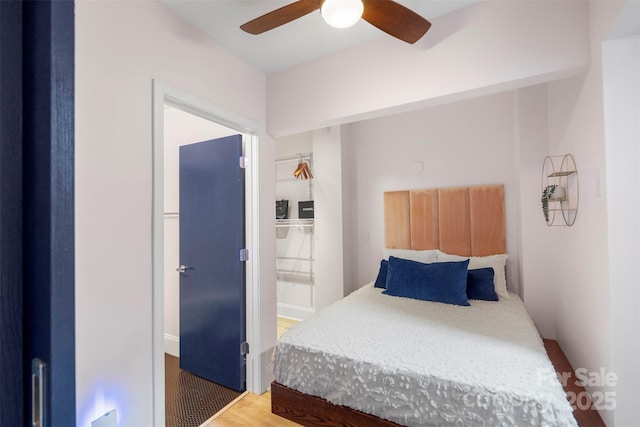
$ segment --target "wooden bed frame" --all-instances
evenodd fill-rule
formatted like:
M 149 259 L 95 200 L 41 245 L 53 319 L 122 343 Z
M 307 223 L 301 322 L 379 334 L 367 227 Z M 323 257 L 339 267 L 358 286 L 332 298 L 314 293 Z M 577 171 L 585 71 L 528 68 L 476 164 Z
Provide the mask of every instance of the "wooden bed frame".
M 343 406 L 339 406 L 318 397 L 307 395 L 279 384 L 274 381 L 271 385 L 272 413 L 280 416 L 307 427 L 343 426 L 356 427 L 398 427 L 398 424 Z M 563 374 L 570 373 L 569 378 L 576 378 L 575 372 L 557 342 L 558 341 L 543 339 L 545 349 L 557 373 L 562 377 Z M 597 410 L 593 407 L 586 409 L 574 409 L 574 415 L 580 427 L 606 427 Z M 572 381 L 563 387 L 566 393 L 573 393 L 577 396 L 586 390 Z
M 398 427 L 399 424 L 373 416 L 345 406 L 340 406 L 318 397 L 302 393 L 273 381 L 271 385 L 272 413 L 308 427 L 325 426 L 374 427 Z
M 465 256 L 483 256 L 506 253 L 506 223 L 503 185 L 485 185 L 481 186 L 388 192 L 384 193 L 385 237 L 385 248 L 422 250 L 439 249 L 448 253 Z M 272 413 L 308 427 L 334 426 L 373 427 L 386 427 L 399 426 L 396 423 L 343 406 L 335 405 L 321 398 L 296 391 L 274 381 L 271 385 Z M 558 372 L 561 366 L 566 372 L 568 362 L 559 348 L 553 352 L 547 351 Z M 589 427 L 602 425 L 592 421 L 594 417 L 589 417 Z M 554 358 L 560 361 L 558 366 Z

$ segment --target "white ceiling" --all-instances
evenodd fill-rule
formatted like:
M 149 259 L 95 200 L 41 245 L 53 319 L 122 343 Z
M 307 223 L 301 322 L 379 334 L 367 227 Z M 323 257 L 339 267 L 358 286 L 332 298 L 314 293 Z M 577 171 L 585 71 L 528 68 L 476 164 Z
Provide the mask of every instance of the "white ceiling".
M 239 28 L 240 25 L 266 13 L 290 3 L 295 0 L 158 0 L 178 15 L 213 38 L 218 43 L 256 68 L 267 74 L 287 68 L 370 40 L 377 37 L 391 37 L 362 20 L 353 27 L 340 30 L 329 27 L 323 20 L 318 10 L 294 21 L 260 35 L 247 34 Z M 452 11 L 475 3 L 480 0 L 396 0 L 429 20 Z M 424 37 L 430 36 L 428 32 Z

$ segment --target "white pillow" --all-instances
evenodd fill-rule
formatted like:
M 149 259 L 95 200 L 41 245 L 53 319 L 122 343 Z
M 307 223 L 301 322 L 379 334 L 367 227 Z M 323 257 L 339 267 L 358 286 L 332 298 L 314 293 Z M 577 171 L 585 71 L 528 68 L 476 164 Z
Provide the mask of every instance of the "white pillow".
M 438 250 L 420 250 L 398 249 L 385 248 L 383 252 L 383 256 L 385 260 L 388 260 L 390 256 L 416 261 L 424 263 L 433 263 L 437 261 Z
M 509 298 L 509 294 L 507 289 L 505 267 L 508 256 L 507 254 L 502 254 L 479 257 L 467 257 L 449 254 L 438 250 L 437 258 L 438 262 L 457 261 L 470 260 L 468 267 L 468 269 L 475 269 L 489 267 L 494 268 L 494 284 L 496 292 L 500 298 Z

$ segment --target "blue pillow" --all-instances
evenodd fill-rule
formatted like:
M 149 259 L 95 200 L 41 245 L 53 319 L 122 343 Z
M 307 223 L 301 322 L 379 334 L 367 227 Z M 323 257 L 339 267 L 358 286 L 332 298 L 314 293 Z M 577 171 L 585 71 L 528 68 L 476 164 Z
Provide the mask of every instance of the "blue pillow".
M 388 261 L 386 260 L 382 260 L 380 264 L 380 268 L 375 282 L 374 287 L 379 288 L 385 288 L 386 286 L 386 280 L 388 268 Z
M 426 264 L 394 257 L 390 257 L 388 265 L 386 289 L 383 293 L 387 295 L 405 297 L 464 306 L 469 306 L 466 292 L 467 284 L 467 271 L 469 260 L 457 262 L 447 262 Z
M 494 279 L 494 269 L 490 267 L 484 268 L 468 270 L 467 279 L 467 295 L 468 299 L 492 301 L 498 301 L 499 299 L 497 293 L 495 292 Z

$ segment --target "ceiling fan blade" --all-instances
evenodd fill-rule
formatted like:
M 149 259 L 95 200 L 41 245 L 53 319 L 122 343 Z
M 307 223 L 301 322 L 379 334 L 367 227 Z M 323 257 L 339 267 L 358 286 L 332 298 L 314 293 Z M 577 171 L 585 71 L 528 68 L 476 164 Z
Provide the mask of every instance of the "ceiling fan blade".
M 408 43 L 413 44 L 423 36 L 431 26 L 430 22 L 416 13 L 402 5 L 391 0 L 363 0 L 364 6 L 364 10 L 362 18 L 379 29 L 395 37 Z
M 292 21 L 301 17 L 320 8 L 321 4 L 321 0 L 299 0 L 263 15 L 240 26 L 241 29 L 251 34 L 257 35 Z

